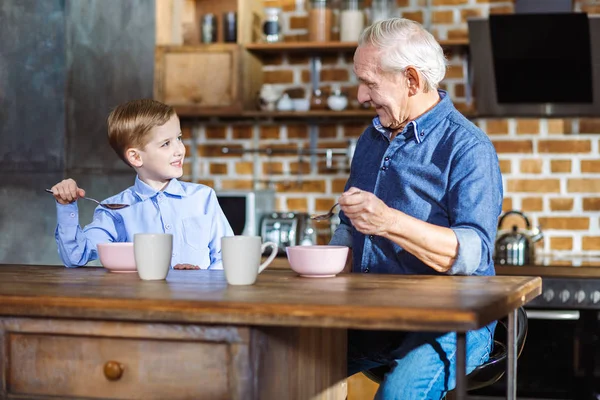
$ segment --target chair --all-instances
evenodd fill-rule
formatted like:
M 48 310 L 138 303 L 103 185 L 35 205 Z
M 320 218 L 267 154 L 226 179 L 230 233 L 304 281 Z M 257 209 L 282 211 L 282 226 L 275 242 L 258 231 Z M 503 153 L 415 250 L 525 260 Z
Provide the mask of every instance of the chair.
M 494 348 L 487 362 L 475 368 L 472 372 L 467 375 L 467 391 L 478 389 L 491 385 L 500 379 L 505 374 L 507 363 L 507 346 L 508 330 L 507 319 L 503 319 L 498 322 L 494 335 Z M 521 353 L 526 339 L 528 326 L 527 315 L 524 309 L 521 306 L 517 311 L 517 358 Z M 389 366 L 385 365 L 362 372 L 364 375 L 376 383 L 380 384 L 384 376 L 389 370 Z M 452 394 L 452 390 L 447 394 Z

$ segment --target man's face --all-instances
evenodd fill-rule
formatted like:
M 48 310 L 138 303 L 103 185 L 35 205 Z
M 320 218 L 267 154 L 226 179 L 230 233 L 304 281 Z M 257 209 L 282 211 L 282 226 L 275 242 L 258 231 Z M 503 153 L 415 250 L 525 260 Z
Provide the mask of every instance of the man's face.
M 182 142 L 182 137 L 179 119 L 175 114 L 163 125 L 152 128 L 149 134 L 149 141 L 143 149 L 139 151 L 142 162 L 142 166 L 138 168 L 138 173 L 143 181 L 153 187 L 160 189 L 173 178 L 178 178 L 182 176 L 183 172 L 183 165 L 186 149 Z
M 354 71 L 359 81 L 357 100 L 361 103 L 369 102 L 375 109 L 383 126 L 395 130 L 401 129 L 408 119 L 409 112 L 408 107 L 409 96 L 408 95 L 408 78 L 402 73 L 394 73 L 382 71 L 379 66 L 382 53 L 377 49 L 370 45 L 364 45 L 357 48 L 354 57 Z

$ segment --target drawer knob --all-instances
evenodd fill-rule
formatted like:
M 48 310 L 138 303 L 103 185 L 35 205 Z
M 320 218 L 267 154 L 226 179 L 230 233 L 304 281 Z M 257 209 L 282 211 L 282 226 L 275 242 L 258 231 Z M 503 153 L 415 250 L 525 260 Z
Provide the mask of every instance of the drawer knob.
M 106 378 L 107 379 L 111 381 L 115 381 L 120 379 L 123 373 L 124 367 L 121 363 L 114 361 L 109 361 L 105 363 L 104 368 L 104 374 Z

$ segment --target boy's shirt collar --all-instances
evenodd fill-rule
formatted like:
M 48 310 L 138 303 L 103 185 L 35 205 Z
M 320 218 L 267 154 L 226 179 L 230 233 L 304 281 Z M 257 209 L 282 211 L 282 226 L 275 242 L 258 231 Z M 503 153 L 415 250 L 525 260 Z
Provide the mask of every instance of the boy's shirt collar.
M 137 176 L 136 177 L 134 185 L 134 190 L 137 196 L 139 196 L 141 200 L 145 200 L 154 196 L 161 192 L 151 187 L 145 183 Z M 185 197 L 186 193 L 181 183 L 174 177 L 168 184 L 162 192 L 173 196 L 180 197 Z

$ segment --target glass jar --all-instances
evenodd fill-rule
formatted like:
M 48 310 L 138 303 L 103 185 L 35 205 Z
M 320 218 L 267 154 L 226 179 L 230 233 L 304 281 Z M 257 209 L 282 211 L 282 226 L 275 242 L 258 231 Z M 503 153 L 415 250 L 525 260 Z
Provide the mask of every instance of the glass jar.
M 345 0 L 342 6 L 342 9 L 340 15 L 340 40 L 344 42 L 356 42 L 361 33 L 364 28 L 365 20 L 365 14 L 363 8 L 363 2 L 360 0 Z
M 371 6 L 371 20 L 370 22 L 371 24 L 381 20 L 387 19 L 394 16 L 396 9 L 395 0 L 373 0 Z
M 264 9 L 264 18 L 262 26 L 263 34 L 263 41 L 269 43 L 275 43 L 283 41 L 283 37 L 281 23 L 281 8 L 273 7 L 268 7 Z
M 333 12 L 329 5 L 328 0 L 311 0 L 309 10 L 309 41 L 324 42 L 331 41 L 333 18 Z
M 213 43 L 217 42 L 217 20 L 215 15 L 211 13 L 203 15 L 202 21 L 201 30 L 202 43 Z

